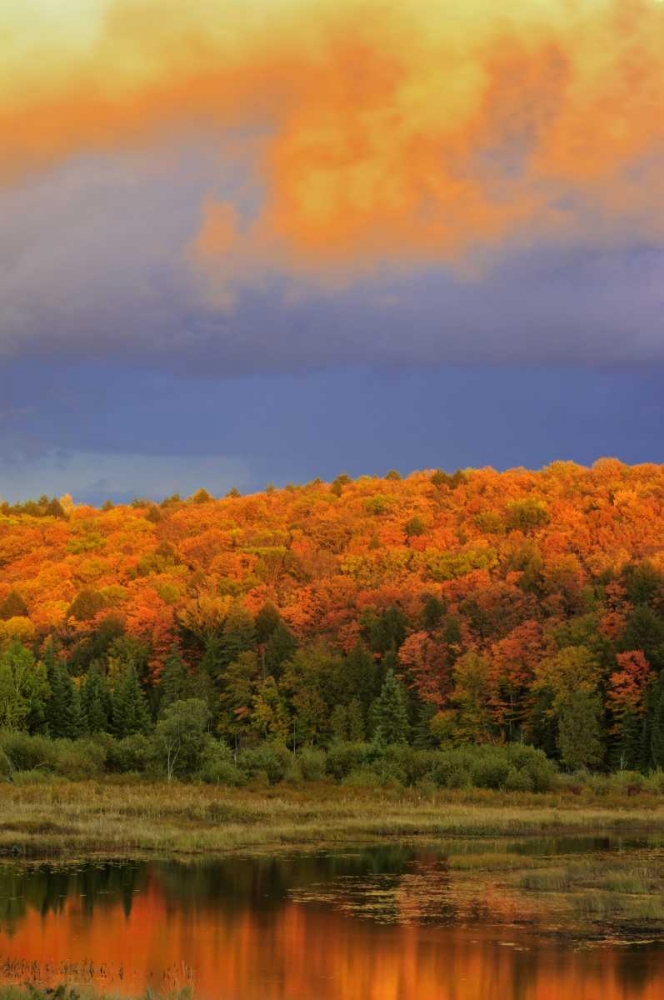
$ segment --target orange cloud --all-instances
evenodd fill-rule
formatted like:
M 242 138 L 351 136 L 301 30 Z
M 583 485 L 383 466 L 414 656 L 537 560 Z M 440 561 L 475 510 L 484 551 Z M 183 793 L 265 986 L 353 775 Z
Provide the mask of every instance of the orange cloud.
M 261 260 L 283 268 L 332 270 L 390 261 L 451 259 L 476 246 L 497 243 L 513 234 L 576 232 L 591 221 L 606 240 L 615 230 L 662 235 L 660 171 L 664 140 L 664 5 L 654 0 L 516 0 L 507 8 L 490 0 L 278 0 L 216 0 L 99 0 L 96 23 L 60 59 L 47 33 L 33 64 L 14 58 L 14 84 L 0 73 L 0 177 L 10 182 L 86 151 L 105 151 L 178 138 L 201 129 L 220 136 L 238 125 L 262 137 L 256 165 L 265 192 L 259 214 L 243 230 L 234 207 L 206 202 L 203 225 L 194 249 L 201 259 L 229 258 L 244 267 Z M 0 57 L 12 42 L 0 34 Z

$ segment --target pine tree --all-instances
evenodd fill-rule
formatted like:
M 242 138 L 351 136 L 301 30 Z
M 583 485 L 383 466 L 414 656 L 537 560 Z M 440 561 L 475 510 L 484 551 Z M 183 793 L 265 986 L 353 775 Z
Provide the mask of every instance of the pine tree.
M 386 746 L 407 742 L 409 730 L 406 696 L 402 686 L 395 676 L 394 671 L 389 669 L 385 678 L 381 693 L 374 706 L 375 738 L 377 743 Z
M 362 642 L 358 642 L 345 659 L 341 667 L 340 681 L 345 692 L 353 692 L 359 702 L 363 729 L 366 724 L 370 707 L 380 692 L 380 675 L 377 663 L 373 656 Z
M 108 731 L 112 711 L 111 696 L 106 676 L 97 663 L 93 663 L 81 690 L 81 704 L 87 731 L 91 734 Z
M 79 692 L 68 671 L 66 664 L 57 655 L 53 645 L 49 644 L 45 652 L 44 659 L 50 691 L 45 708 L 45 720 L 50 737 L 76 739 L 83 735 L 85 728 Z
M 112 731 L 119 739 L 138 733 L 146 733 L 150 727 L 150 720 L 146 697 L 140 685 L 134 664 L 130 662 L 117 680 L 112 695 Z
M 346 706 L 341 704 L 337 704 L 332 711 L 330 718 L 330 730 L 333 739 L 339 742 L 343 742 L 348 740 L 348 711 Z
M 222 628 L 220 647 L 220 667 L 223 669 L 236 660 L 241 653 L 254 649 L 257 641 L 254 616 L 245 608 L 239 605 L 231 609 Z
M 601 764 L 604 754 L 600 718 L 602 706 L 599 697 L 583 692 L 576 692 L 564 705 L 559 722 L 558 743 L 563 763 L 571 768 L 576 769 Z
M 347 721 L 348 739 L 352 742 L 362 742 L 365 738 L 365 726 L 362 708 L 360 701 L 356 698 L 353 698 L 347 707 Z
M 265 652 L 265 668 L 268 673 L 278 678 L 281 673 L 284 664 L 288 662 L 295 654 L 297 650 L 297 641 L 285 624 L 281 621 L 276 627 L 266 645 Z
M 653 707 L 651 719 L 650 741 L 652 762 L 656 768 L 664 768 L 664 673 L 660 677 L 656 686 L 653 698 Z
M 257 614 L 255 624 L 257 641 L 261 644 L 267 643 L 282 620 L 278 610 L 274 605 L 268 602 L 261 609 Z
M 412 742 L 414 747 L 422 750 L 433 749 L 437 747 L 437 741 L 432 732 L 431 723 L 437 712 L 436 706 L 428 702 L 419 703 L 417 717 L 413 733 L 413 738 Z
M 644 744 L 643 737 L 645 725 L 645 717 L 636 712 L 629 711 L 624 713 L 621 723 L 616 746 L 614 750 L 614 757 L 615 763 L 620 770 L 642 770 L 646 765 L 644 758 Z
M 174 646 L 171 650 L 160 677 L 159 688 L 159 711 L 160 717 L 170 705 L 177 701 L 187 699 L 189 692 L 189 680 L 186 666 L 179 653 L 178 649 Z

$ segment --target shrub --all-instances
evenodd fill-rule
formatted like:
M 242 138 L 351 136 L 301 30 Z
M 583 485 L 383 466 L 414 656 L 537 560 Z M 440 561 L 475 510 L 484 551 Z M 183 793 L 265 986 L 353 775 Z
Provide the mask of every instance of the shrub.
M 106 769 L 113 773 L 138 772 L 145 774 L 153 765 L 153 755 L 151 741 L 145 736 L 141 734 L 135 734 L 119 740 L 108 736 L 104 737 L 103 743 L 106 753 Z
M 55 764 L 56 773 L 71 780 L 84 780 L 98 777 L 103 773 L 106 754 L 105 749 L 101 743 L 85 740 L 58 740 L 57 745 L 57 758 Z
M 472 785 L 470 766 L 466 755 L 459 751 L 447 751 L 438 754 L 431 775 L 432 780 L 440 787 L 450 789 L 461 789 L 468 788 Z
M 338 742 L 329 747 L 327 759 L 327 773 L 332 777 L 338 780 L 343 780 L 354 770 L 358 769 L 364 765 L 372 762 L 380 753 L 374 745 L 367 743 L 356 743 Z
M 645 791 L 647 782 L 645 776 L 639 772 L 633 771 L 621 771 L 611 776 L 610 781 L 610 785 L 611 791 L 624 795 L 638 795 Z
M 217 784 L 236 787 L 244 783 L 245 777 L 236 765 L 230 747 L 219 741 L 211 740 L 202 755 L 200 769 L 198 775 L 203 782 L 210 784 Z
M 273 742 L 262 744 L 256 748 L 241 751 L 238 756 L 237 765 L 240 771 L 244 773 L 247 779 L 254 779 L 262 774 L 266 777 L 271 785 L 277 784 L 284 779 L 292 760 L 291 753 L 282 743 Z
M 507 748 L 507 757 L 510 767 L 526 773 L 532 786 L 532 791 L 543 792 L 551 790 L 556 778 L 556 768 L 554 763 L 548 759 L 542 750 L 523 744 L 510 744 Z
M 514 767 L 509 766 L 505 782 L 505 789 L 511 791 L 528 792 L 532 792 L 534 788 L 532 777 L 526 770 L 519 770 Z
M 478 788 L 498 790 L 505 788 L 510 768 L 506 753 L 498 748 L 492 748 L 490 753 L 478 755 L 471 763 L 471 776 L 472 784 Z
M 343 778 L 342 784 L 347 788 L 378 789 L 382 783 L 380 775 L 370 766 L 364 766 L 353 770 Z
M 0 749 L 5 753 L 15 771 L 54 770 L 57 757 L 57 750 L 55 742 L 43 736 L 31 736 L 23 732 L 6 731 L 0 734 Z
M 302 778 L 307 781 L 318 781 L 324 778 L 326 773 L 327 756 L 323 751 L 310 748 L 304 750 L 299 754 L 298 759 L 299 766 Z

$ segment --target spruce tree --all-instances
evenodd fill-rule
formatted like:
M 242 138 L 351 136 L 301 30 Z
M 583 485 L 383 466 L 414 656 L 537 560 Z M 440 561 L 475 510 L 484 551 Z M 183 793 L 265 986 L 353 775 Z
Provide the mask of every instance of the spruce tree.
M 652 760 L 653 765 L 657 768 L 664 768 L 664 673 L 660 677 L 656 686 L 653 698 L 653 707 L 651 719 L 650 741 Z
M 161 674 L 159 686 L 159 712 L 160 716 L 175 702 L 187 698 L 189 690 L 189 680 L 186 666 L 179 653 L 178 648 L 173 646 Z
M 87 732 L 91 734 L 108 731 L 112 712 L 111 696 L 106 676 L 97 664 L 93 664 L 86 678 L 81 690 L 81 701 Z
M 283 665 L 293 657 L 297 650 L 297 643 L 293 635 L 284 623 L 280 622 L 276 627 L 266 645 L 265 652 L 265 666 L 267 673 L 278 678 L 281 673 Z
M 49 644 L 45 652 L 44 659 L 50 691 L 45 708 L 45 720 L 49 735 L 54 738 L 63 738 L 76 739 L 84 734 L 84 722 L 79 692 L 71 677 L 63 660 L 58 657 L 52 644 Z
M 408 742 L 409 728 L 406 696 L 401 684 L 397 679 L 393 670 L 389 669 L 386 675 L 380 695 L 375 704 L 373 713 L 375 725 L 375 741 L 381 745 L 386 746 Z
M 146 697 L 140 685 L 134 664 L 130 662 L 117 680 L 112 695 L 112 731 L 119 739 L 138 733 L 146 733 L 150 727 L 150 720 Z
M 256 635 L 255 621 L 253 615 L 245 608 L 239 605 L 231 609 L 222 628 L 220 647 L 220 665 L 222 669 L 238 658 L 241 653 L 250 651 L 255 648 L 257 640 Z
M 359 641 L 343 661 L 340 673 L 340 680 L 346 692 L 353 692 L 360 704 L 363 729 L 366 723 L 370 707 L 380 692 L 380 672 L 376 661 L 364 644 Z
M 353 698 L 347 707 L 347 729 L 349 742 L 362 742 L 365 738 L 365 726 L 362 707 L 360 702 L 357 698 Z

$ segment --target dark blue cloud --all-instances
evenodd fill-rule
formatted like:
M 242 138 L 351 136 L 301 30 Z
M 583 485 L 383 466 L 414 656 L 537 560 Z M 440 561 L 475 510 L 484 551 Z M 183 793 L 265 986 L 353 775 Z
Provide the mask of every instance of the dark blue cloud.
M 664 461 L 664 369 L 638 370 L 456 366 L 421 369 L 349 368 L 299 375 L 261 375 L 225 380 L 178 377 L 165 373 L 113 365 L 21 363 L 5 368 L 0 380 L 4 411 L 0 418 L 5 441 L 2 494 L 13 498 L 35 489 L 56 493 L 71 474 L 72 490 L 80 499 L 101 500 L 110 493 L 121 499 L 139 492 L 157 496 L 207 486 L 218 493 L 235 482 L 244 490 L 261 488 L 268 482 L 306 481 L 318 475 L 329 479 L 340 472 L 381 474 L 393 466 L 404 473 L 419 467 L 520 466 L 538 467 L 556 459 L 570 459 L 586 464 L 606 454 L 631 462 Z

